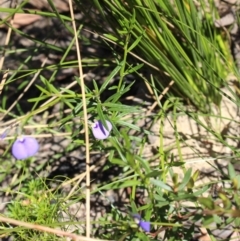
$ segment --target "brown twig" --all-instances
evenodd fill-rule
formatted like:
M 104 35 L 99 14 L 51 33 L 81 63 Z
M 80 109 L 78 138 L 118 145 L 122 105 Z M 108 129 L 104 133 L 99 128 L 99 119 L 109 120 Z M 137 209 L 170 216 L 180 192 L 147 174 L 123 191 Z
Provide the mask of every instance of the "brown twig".
M 44 226 L 21 221 L 14 219 L 1 216 L 0 217 L 0 221 L 5 223 L 9 223 L 15 225 L 23 227 L 30 229 L 34 229 L 42 232 L 46 232 L 54 234 L 58 236 L 62 236 L 71 238 L 72 240 L 79 241 L 107 241 L 105 240 L 101 240 L 92 238 L 88 238 L 83 236 L 81 236 L 71 233 L 56 229 L 51 228 Z

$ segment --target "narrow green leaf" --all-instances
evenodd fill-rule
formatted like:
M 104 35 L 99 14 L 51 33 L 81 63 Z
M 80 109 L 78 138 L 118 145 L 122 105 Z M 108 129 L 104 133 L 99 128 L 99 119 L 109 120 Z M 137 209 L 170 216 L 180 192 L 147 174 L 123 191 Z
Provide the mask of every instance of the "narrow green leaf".
M 183 190 L 188 183 L 191 177 L 191 175 L 192 169 L 190 169 L 192 168 L 188 169 L 186 173 L 185 172 L 184 177 L 181 183 L 178 187 L 178 191 L 179 191 Z
M 127 180 L 123 182 L 118 182 L 116 183 L 114 182 L 104 186 L 104 187 L 100 189 L 102 190 L 117 189 L 123 188 L 136 186 L 141 184 L 139 180 Z
M 219 192 L 218 196 L 222 199 L 223 203 L 225 209 L 227 210 L 231 209 L 232 205 L 232 201 L 230 200 L 229 199 L 224 193 Z
M 117 111 L 123 112 L 136 113 L 142 111 L 137 107 L 121 104 L 113 103 L 107 102 L 109 103 L 102 103 L 102 106 L 106 107 L 112 110 L 113 112 L 114 110 Z
M 28 99 L 28 102 L 36 102 L 44 100 L 50 97 L 48 96 L 43 95 L 45 96 L 41 96 L 34 98 Z
M 146 179 L 147 178 L 155 177 L 153 178 L 158 177 L 162 174 L 162 171 L 160 170 L 154 170 L 150 172 L 145 175 Z
M 97 84 L 95 80 L 93 78 L 93 83 L 95 91 L 98 95 L 99 92 L 99 89 Z
M 199 170 L 196 170 L 192 176 L 193 181 L 196 182 L 198 178 L 199 174 Z
M 44 76 L 40 75 L 40 77 L 41 81 L 45 84 L 48 90 L 52 92 L 50 93 L 54 93 L 59 95 L 59 90 L 54 87 Z
M 122 67 L 123 62 L 120 62 L 119 65 L 118 64 L 115 68 L 106 79 L 101 87 L 99 91 L 100 94 L 105 90 L 110 81 L 112 81 L 113 77 L 116 76 Z
M 68 29 L 69 32 L 73 34 L 74 31 L 73 30 L 68 23 L 67 25 L 64 20 L 59 13 L 58 9 L 56 8 L 54 2 L 53 4 L 53 0 L 47 0 L 52 9 L 52 10 L 56 15 L 57 17 L 61 22 L 66 29 Z
M 116 164 L 116 165 L 124 167 L 125 165 L 126 167 L 126 163 L 121 159 L 115 158 L 109 158 L 109 160 L 112 164 Z
M 98 103 L 97 106 L 97 112 L 100 119 L 104 127 L 108 130 L 108 127 L 106 123 L 106 117 L 105 117 L 103 112 L 102 109 L 101 103 Z
M 149 161 L 148 161 L 145 159 L 137 155 L 136 154 L 135 158 L 141 165 L 141 166 L 144 170 L 147 175 L 151 170 L 150 166 L 149 165 Z
M 177 187 L 179 183 L 178 179 L 179 181 L 178 177 L 179 179 L 179 177 L 177 173 L 172 173 L 172 175 L 171 175 L 174 186 L 176 186 Z
M 206 226 L 207 226 L 213 223 L 214 221 L 214 220 L 213 216 L 206 216 L 205 218 L 204 216 L 203 225 Z
M 170 186 L 159 180 L 153 179 L 151 179 L 150 182 L 154 185 L 159 187 L 167 191 L 172 191 L 172 188 Z
M 128 49 L 127 52 L 129 52 L 133 49 L 138 45 L 142 38 L 142 35 L 138 37 L 132 44 Z
M 190 193 L 187 193 L 183 192 L 185 193 L 178 192 L 177 195 L 175 195 L 172 199 L 175 201 L 182 201 L 186 200 L 191 201 L 195 201 L 193 202 L 197 201 L 197 199 L 194 195 Z
M 107 39 L 111 40 L 115 42 L 118 42 L 118 38 L 110 34 L 103 34 L 103 36 L 109 38 Z
M 232 164 L 230 162 L 228 165 L 228 173 L 229 177 L 231 180 L 236 177 L 236 173 L 234 168 Z
M 205 186 L 201 189 L 193 193 L 193 195 L 197 197 L 201 195 L 206 192 L 209 188 L 207 185 Z
M 135 66 L 136 67 L 130 68 L 128 69 L 125 74 L 130 74 L 136 72 L 145 65 L 143 64 L 139 64 Z
M 47 89 L 40 86 L 39 85 L 35 85 L 40 91 L 48 96 L 51 96 L 51 94 Z
M 204 206 L 204 207 L 209 209 L 212 210 L 216 207 L 215 206 L 214 202 L 211 198 L 199 197 L 198 200 L 200 204 Z

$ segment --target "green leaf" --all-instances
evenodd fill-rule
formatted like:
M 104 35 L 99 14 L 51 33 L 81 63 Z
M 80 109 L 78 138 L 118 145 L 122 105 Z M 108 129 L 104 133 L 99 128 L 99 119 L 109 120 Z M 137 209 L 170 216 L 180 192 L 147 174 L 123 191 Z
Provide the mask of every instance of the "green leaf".
M 214 221 L 214 217 L 212 216 L 206 216 L 205 218 L 204 216 L 203 225 L 206 226 L 207 226 L 213 223 Z
M 109 158 L 109 161 L 113 164 L 124 167 L 125 165 L 126 167 L 126 164 L 122 159 L 116 158 Z
M 116 122 L 120 125 L 125 126 L 131 129 L 138 131 L 142 131 L 142 129 L 138 127 L 138 126 L 133 124 L 126 121 L 120 120 L 119 120 Z M 152 133 L 147 130 L 143 130 L 143 131 L 145 134 L 149 134 L 149 135 Z
M 36 85 L 36 86 L 40 91 L 48 96 L 51 96 L 51 94 L 47 89 L 42 87 L 38 85 Z
M 159 187 L 167 191 L 173 191 L 171 187 L 163 182 L 159 180 L 153 179 L 151 179 L 150 182 L 154 185 Z
M 102 106 L 107 107 L 109 110 L 114 111 L 127 112 L 131 113 L 135 112 L 134 113 L 142 111 L 137 107 L 131 106 L 130 106 L 122 104 L 113 103 L 107 102 L 109 103 L 103 103 Z
M 58 94 L 59 96 L 59 91 L 47 80 L 44 76 L 40 75 L 40 77 L 41 81 L 45 84 L 47 89 L 52 93 Z
M 132 199 L 131 202 L 131 206 L 132 212 L 133 214 L 137 214 L 138 212 L 137 207 L 134 201 Z
M 154 170 L 150 172 L 145 175 L 146 178 L 155 177 L 159 177 L 162 173 L 162 171 L 160 170 Z
M 236 177 L 236 173 L 234 168 L 232 164 L 230 162 L 228 165 L 228 174 L 231 180 Z
M 211 198 L 199 197 L 198 200 L 200 204 L 209 209 L 212 210 L 215 208 L 215 204 L 213 200 Z
M 201 189 L 193 193 L 193 195 L 197 197 L 201 195 L 207 191 L 209 189 L 207 185 L 205 186 Z
M 93 78 L 93 83 L 95 91 L 98 95 L 99 92 L 99 89 L 97 84 L 95 80 Z
M 184 177 L 181 183 L 178 187 L 178 191 L 179 191 L 183 190 L 188 183 L 191 177 L 192 169 L 190 169 L 192 168 L 188 169 L 186 173 L 185 172 Z
M 232 217 L 228 219 L 230 219 L 232 220 L 229 220 L 229 224 L 233 222 L 234 222 L 235 226 L 238 227 L 240 226 L 240 218 L 232 218 Z
M 28 102 L 36 102 L 44 100 L 50 97 L 48 96 L 43 95 L 45 96 L 41 96 L 34 98 L 28 99 Z
M 146 178 L 148 174 L 151 170 L 151 169 L 149 165 L 149 162 L 145 159 L 137 155 L 136 154 L 135 158 L 141 165 L 141 166 L 144 170 L 146 174 L 147 172 L 146 176 Z
M 102 112 L 102 107 L 101 103 L 97 103 L 97 109 L 98 115 L 100 119 L 100 120 L 105 128 L 106 128 L 107 131 L 108 129 L 108 127 L 106 123 L 106 119 L 107 120 L 109 119 L 105 117 L 103 111 Z
M 132 83 L 125 87 L 123 84 L 122 87 L 123 88 L 119 89 L 121 90 L 112 95 L 106 100 L 105 99 L 105 103 L 106 103 L 110 102 L 113 103 L 117 102 L 122 95 L 129 91 L 134 83 L 133 81 Z M 115 90 L 116 89 L 118 88 L 117 86 L 113 86 Z M 109 89 L 111 89 L 110 87 Z
M 230 200 L 229 199 L 224 193 L 220 192 L 219 191 L 218 196 L 222 199 L 224 207 L 227 211 L 228 210 L 231 209 L 232 205 L 232 201 Z
M 118 42 L 119 39 L 111 34 L 104 34 L 102 35 L 110 40 L 115 41 L 113 42 Z
M 122 181 L 114 182 L 111 183 L 104 186 L 99 189 L 101 190 L 106 190 L 115 189 L 119 189 L 123 188 L 136 186 L 141 184 L 139 180 L 127 180 L 123 182 Z
M 100 94 L 105 90 L 107 86 L 114 77 L 115 76 L 116 76 L 122 67 L 123 62 L 119 62 L 121 63 L 115 67 L 115 68 L 106 79 L 101 87 L 99 91 L 99 95 Z
M 194 186 L 194 182 L 192 177 L 191 177 L 187 185 L 187 189 L 190 191 L 192 191 L 192 189 Z
M 199 176 L 199 170 L 196 170 L 193 175 L 192 177 L 194 182 L 196 182 Z
M 156 194 L 154 194 L 154 199 L 155 199 L 161 202 L 165 202 L 167 200 L 165 198 L 160 195 Z
M 137 46 L 141 40 L 142 39 L 142 35 L 136 38 L 136 39 L 128 49 L 127 52 L 129 52 Z
M 129 74 L 133 73 L 137 71 L 145 65 L 143 64 L 140 64 L 136 65 L 136 66 L 132 68 L 132 67 L 128 69 L 127 69 L 125 74 Z
M 194 202 L 198 199 L 191 193 L 187 193 L 185 192 L 181 193 L 183 192 L 179 192 L 175 194 L 173 194 L 175 195 L 170 197 L 175 201 L 185 201 L 183 200 L 194 201 Z

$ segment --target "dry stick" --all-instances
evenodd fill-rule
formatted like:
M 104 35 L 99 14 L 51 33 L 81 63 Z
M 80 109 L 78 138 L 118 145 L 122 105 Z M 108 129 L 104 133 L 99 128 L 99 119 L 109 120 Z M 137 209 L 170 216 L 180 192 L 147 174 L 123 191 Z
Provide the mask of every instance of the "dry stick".
M 64 184 L 64 186 L 73 182 L 73 181 L 77 181 L 76 183 L 71 190 L 66 198 L 65 198 L 66 200 L 71 197 L 71 196 L 79 185 L 79 184 L 84 177 L 85 177 L 86 173 L 87 172 L 83 173 L 82 173 L 73 178 L 69 180 L 64 183 L 63 183 L 62 187 Z M 94 170 L 95 169 L 99 166 L 103 164 L 102 163 L 105 159 L 106 161 L 107 156 L 109 156 L 109 154 L 104 155 L 100 160 L 99 160 L 97 165 L 93 165 L 90 167 L 90 171 Z
M 158 100 L 159 102 L 163 97 L 169 90 L 170 88 L 174 83 L 173 79 L 168 85 L 159 96 L 157 101 L 154 102 L 152 106 L 148 109 L 147 115 L 150 114 L 157 105 L 158 104 Z
M 5 46 L 7 46 L 9 42 L 12 31 L 12 27 L 11 29 L 9 26 L 7 34 L 5 41 Z M 2 69 L 5 58 L 5 54 L 6 50 L 5 51 L 4 49 L 3 54 L 0 60 L 0 70 Z M 15 20 L 11 19 L 10 24 L 12 25 L 14 21 Z
M 9 70 L 8 70 L 4 73 L 3 78 L 0 85 L 0 95 L 1 93 L 3 88 L 8 75 Z M 5 41 L 5 46 L 7 46 L 9 42 L 12 31 L 12 27 L 11 29 L 9 26 L 7 34 Z M 0 60 L 0 70 L 2 69 L 5 58 L 5 56 L 6 50 L 4 49 L 2 56 Z M 11 26 L 12 25 L 14 21 L 13 18 L 13 16 L 10 22 Z
M 86 172 L 82 173 L 71 179 L 61 183 L 57 188 L 63 187 L 70 185 L 70 184 L 79 179 L 81 180 L 86 176 Z M 94 170 L 96 167 L 96 165 L 93 165 L 90 167 L 90 171 Z M 51 188 L 53 189 L 50 189 L 46 192 L 49 192 L 55 190 L 56 188 Z M 67 199 L 66 197 L 65 199 Z
M 9 71 L 8 69 L 4 74 L 2 80 L 0 84 L 0 96 L 4 87 L 5 82 L 7 78 Z
M 80 173 L 82 174 L 78 175 L 78 179 L 74 186 L 73 187 L 70 191 L 66 198 L 64 199 L 67 200 L 72 196 L 72 195 L 76 189 L 79 185 L 82 180 L 84 179 L 86 172 L 84 173 Z M 92 171 L 92 168 L 91 169 Z M 85 175 L 82 175 L 83 174 Z
M 71 136 L 72 133 L 70 132 L 66 132 L 62 133 L 58 133 L 44 134 L 40 134 L 24 135 L 26 136 L 30 136 L 36 138 L 41 138 L 39 139 L 45 138 L 60 137 L 64 137 Z M 4 140 L 12 140 L 17 138 L 14 136 L 8 136 L 10 137 L 5 137 Z M 1 134 L 1 129 L 0 132 Z
M 80 78 L 81 89 L 83 105 L 84 120 L 85 132 L 86 152 L 86 237 L 89 238 L 90 236 L 91 231 L 90 214 L 90 154 L 89 141 L 88 124 L 87 107 L 86 102 L 85 91 L 85 87 L 84 83 L 82 66 L 81 61 L 80 48 L 79 46 L 77 32 L 74 17 L 73 7 L 72 0 L 69 0 L 69 4 L 72 22 L 75 37 L 77 53 Z
M 19 226 L 24 227 L 30 229 L 34 229 L 42 232 L 46 232 L 54 234 L 60 236 L 68 237 L 76 241 L 107 241 L 98 239 L 88 238 L 71 233 L 60 230 L 55 229 L 40 225 L 36 224 L 34 224 L 17 220 L 14 219 L 1 216 L 0 217 L 0 221 L 3 222 L 8 223 Z

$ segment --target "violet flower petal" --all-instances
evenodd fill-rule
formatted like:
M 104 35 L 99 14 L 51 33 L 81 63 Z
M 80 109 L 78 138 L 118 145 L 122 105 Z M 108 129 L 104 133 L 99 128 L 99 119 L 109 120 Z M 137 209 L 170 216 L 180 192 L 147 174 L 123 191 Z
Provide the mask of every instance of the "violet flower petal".
M 150 232 L 150 222 L 145 221 L 141 220 L 140 219 L 139 226 L 146 232 Z
M 141 216 L 138 214 L 132 214 L 133 220 L 134 218 L 135 223 L 139 225 L 139 224 L 141 220 Z
M 32 137 L 29 137 L 26 136 L 19 138 L 13 143 L 12 150 L 12 154 L 16 159 L 20 159 L 20 160 L 28 158 L 35 155 L 37 152 L 39 148 L 39 145 L 36 139 Z
M 142 220 L 140 215 L 138 214 L 132 214 L 132 216 L 137 225 L 143 229 L 143 231 L 148 232 L 150 232 L 150 222 Z
M 104 127 L 101 121 L 99 121 L 101 120 L 97 121 L 93 124 L 92 129 L 93 134 L 95 138 L 100 140 L 105 139 L 109 136 L 112 129 L 112 125 L 107 119 L 106 121 L 106 125 L 107 123 L 108 130 Z

